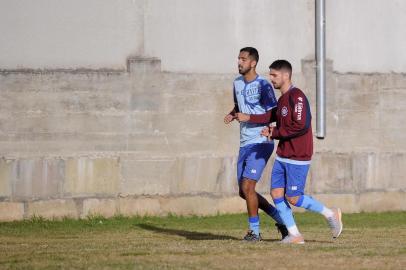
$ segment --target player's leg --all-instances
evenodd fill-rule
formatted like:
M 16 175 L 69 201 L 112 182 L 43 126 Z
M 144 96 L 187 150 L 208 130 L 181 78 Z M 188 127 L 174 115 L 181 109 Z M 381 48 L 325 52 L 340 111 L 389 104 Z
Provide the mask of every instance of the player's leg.
M 266 214 L 276 221 L 276 222 L 275 226 L 281 231 L 283 238 L 285 235 L 285 229 L 283 223 L 283 221 L 279 215 L 278 211 L 277 210 L 273 205 L 268 202 L 268 200 L 258 193 L 256 193 L 258 201 L 258 208 L 265 212 Z M 241 186 L 239 189 L 239 196 L 245 200 L 245 196 L 243 192 Z
M 276 216 L 278 211 L 273 211 L 272 206 L 261 195 L 256 192 L 256 184 L 260 179 L 267 162 L 273 151 L 273 144 L 253 144 L 245 147 L 245 158 L 243 163 L 242 180 L 239 184 L 241 196 L 246 200 L 249 219 L 249 225 L 250 229 L 255 235 L 259 236 L 259 218 L 258 211 L 259 207 L 268 213 L 272 214 Z
M 258 205 L 259 209 L 263 210 L 266 214 L 276 221 L 278 225 L 283 225 L 283 221 L 279 215 L 279 214 L 277 210 L 273 205 L 268 202 L 268 200 L 258 193 L 257 192 L 258 201 Z
M 286 177 L 286 164 L 276 160 L 273 167 L 271 177 L 271 195 L 274 201 L 276 207 L 282 220 L 288 231 L 289 235 L 282 240 L 283 243 L 296 243 L 300 244 L 304 243 L 303 237 L 301 235 L 297 227 L 294 219 L 292 210 L 285 197 L 285 188 L 287 180 Z
M 256 180 L 250 179 L 244 177 L 240 184 L 240 188 L 245 198 L 247 207 L 248 217 L 249 231 L 246 237 L 244 238 L 245 240 L 254 241 L 260 240 L 260 223 L 258 212 L 258 198 L 256 192 L 255 193 Z
M 256 183 L 259 181 L 267 162 L 273 151 L 274 145 L 272 144 L 254 144 L 241 148 L 237 168 L 237 174 L 239 177 L 239 193 L 242 198 L 246 200 L 249 217 L 249 223 L 250 231 L 252 231 L 259 236 L 259 220 L 258 209 L 262 210 L 272 217 L 277 222 L 276 226 L 281 233 L 283 238 L 287 235 L 287 231 L 277 210 L 262 196 L 256 192 Z
M 257 241 L 261 240 L 260 237 L 259 227 L 258 204 L 258 199 L 255 192 L 255 187 L 257 179 L 251 179 L 245 176 L 247 170 L 251 171 L 249 157 L 252 152 L 252 145 L 248 145 L 240 148 L 238 160 L 237 165 L 237 176 L 239 189 L 239 193 L 240 197 L 244 199 L 247 205 L 248 219 L 249 230 L 247 234 L 244 238 L 244 240 L 249 241 Z
M 327 207 L 319 201 L 308 195 L 302 195 L 300 196 L 292 197 L 288 198 L 289 202 L 297 207 L 305 208 L 306 210 L 318 213 L 323 215 L 326 219 L 331 230 L 333 238 L 339 237 L 341 233 L 343 228 L 341 210 L 338 208 L 329 208 Z
M 277 229 L 281 234 L 282 239 L 284 239 L 288 234 L 288 233 L 287 229 L 282 220 L 277 209 L 270 204 L 263 196 L 256 192 L 257 197 L 258 201 L 258 208 L 262 210 L 266 213 L 272 218 L 276 221 L 275 226 Z M 245 199 L 245 196 L 243 191 L 241 187 L 240 190 L 240 197 L 244 199 Z M 252 218 L 250 224 L 256 220 Z M 247 203 L 247 208 L 249 206 L 248 205 L 252 205 L 251 203 Z
M 257 166 L 256 167 L 257 174 L 261 176 L 271 155 L 272 155 L 274 148 L 274 143 L 267 143 L 265 144 L 259 144 L 254 147 L 255 149 L 252 154 Z M 273 205 L 268 202 L 268 200 L 258 193 L 256 193 L 258 198 L 258 207 L 276 221 L 276 225 L 281 231 L 285 231 L 283 227 L 283 222 L 279 215 L 278 211 Z
M 244 177 L 240 184 L 242 192 L 245 198 L 247 205 L 247 210 L 248 214 L 250 217 L 257 216 L 258 214 L 258 198 L 256 193 L 255 188 L 257 182 L 258 181 L 247 178 Z
M 289 202 L 297 207 L 305 208 L 306 210 L 318 213 L 323 215 L 327 220 L 332 230 L 333 237 L 335 238 L 340 235 L 342 230 L 341 213 L 340 209 L 332 209 L 328 208 L 323 204 L 319 201 L 308 195 L 305 195 L 304 192 L 306 180 L 310 165 L 305 165 L 287 164 L 288 168 L 287 173 L 288 182 L 287 187 L 286 196 Z

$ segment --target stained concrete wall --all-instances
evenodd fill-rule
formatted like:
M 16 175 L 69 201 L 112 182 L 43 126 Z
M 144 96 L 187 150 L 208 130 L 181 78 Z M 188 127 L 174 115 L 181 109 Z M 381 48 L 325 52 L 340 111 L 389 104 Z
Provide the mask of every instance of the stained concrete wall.
M 259 72 L 266 76 L 266 66 L 275 58 L 285 58 L 293 62 L 295 84 L 303 88 L 309 97 L 315 114 L 314 1 L 224 1 L 154 0 L 86 1 L 16 1 L 0 1 L 0 155 L 0 220 L 15 220 L 40 215 L 48 218 L 65 216 L 82 217 L 94 214 L 111 215 L 158 214 L 210 214 L 246 211 L 244 202 L 236 196 L 235 168 L 239 137 L 238 125 L 224 126 L 223 117 L 232 107 L 231 87 L 238 49 L 251 43 L 260 50 Z M 315 140 L 315 155 L 308 181 L 307 191 L 328 204 L 340 206 L 347 212 L 395 210 L 406 210 L 406 188 L 404 180 L 406 159 L 405 129 L 401 124 L 405 116 L 406 75 L 403 28 L 406 19 L 402 15 L 406 4 L 399 0 L 327 1 L 327 52 L 329 59 L 327 73 L 327 136 L 325 140 Z M 257 189 L 267 195 L 269 173 L 272 159 Z
M 235 177 L 236 156 L 239 142 L 238 125 L 225 126 L 222 119 L 232 106 L 231 83 L 235 75 L 204 75 L 160 72 L 157 60 L 133 59 L 128 63 L 137 73 L 122 71 L 83 71 L 1 72 L 0 113 L 0 220 L 20 219 L 40 215 L 48 218 L 65 216 L 80 217 L 95 214 L 108 216 L 142 214 L 210 214 L 245 211 L 244 201 L 238 198 Z M 316 141 L 316 151 L 308 181 L 307 191 L 330 205 L 337 205 L 347 212 L 393 210 L 406 210 L 406 186 L 402 177 L 405 173 L 406 150 L 404 127 L 399 125 L 405 114 L 406 74 L 343 74 L 333 71 L 333 62 L 328 63 L 328 134 L 325 140 Z M 303 73 L 294 74 L 295 83 L 303 88 L 309 96 L 314 109 L 314 60 L 303 60 Z M 269 172 L 272 159 L 257 189 L 267 196 Z M 155 71 L 143 74 L 143 70 Z

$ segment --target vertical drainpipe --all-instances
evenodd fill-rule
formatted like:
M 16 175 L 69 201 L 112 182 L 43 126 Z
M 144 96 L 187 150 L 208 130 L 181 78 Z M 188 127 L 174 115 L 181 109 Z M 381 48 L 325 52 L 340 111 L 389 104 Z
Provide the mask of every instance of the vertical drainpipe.
M 317 110 L 316 114 L 316 137 L 319 139 L 324 139 L 326 135 L 326 94 L 325 65 L 325 58 L 326 54 L 325 45 L 325 0 L 315 0 L 316 17 L 316 22 L 315 20 L 316 28 L 316 34 L 315 32 L 316 40 L 316 106 Z

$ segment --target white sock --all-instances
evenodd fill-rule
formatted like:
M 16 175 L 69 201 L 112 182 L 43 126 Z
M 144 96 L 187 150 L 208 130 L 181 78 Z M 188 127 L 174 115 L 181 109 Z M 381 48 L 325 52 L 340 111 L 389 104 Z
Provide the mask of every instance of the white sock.
M 323 209 L 321 213 L 321 214 L 327 218 L 333 217 L 334 213 L 332 210 L 326 207 L 323 207 Z
M 289 235 L 297 236 L 300 235 L 300 231 L 299 233 L 298 229 L 296 225 L 293 226 L 286 229 L 288 229 Z

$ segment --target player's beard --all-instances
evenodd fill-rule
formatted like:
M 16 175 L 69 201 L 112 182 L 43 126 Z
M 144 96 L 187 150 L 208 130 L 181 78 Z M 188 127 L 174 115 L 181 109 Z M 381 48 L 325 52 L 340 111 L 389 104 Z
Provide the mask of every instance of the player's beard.
M 251 67 L 248 67 L 244 69 L 242 66 L 238 66 L 239 72 L 241 75 L 244 75 L 248 73 L 251 69 Z
M 276 84 L 277 83 L 272 83 L 272 84 L 275 90 L 276 89 L 280 89 L 280 85 Z
M 280 89 L 282 84 L 283 83 L 279 83 L 279 84 L 275 82 L 272 82 L 271 80 L 272 86 L 273 84 L 274 89 Z

